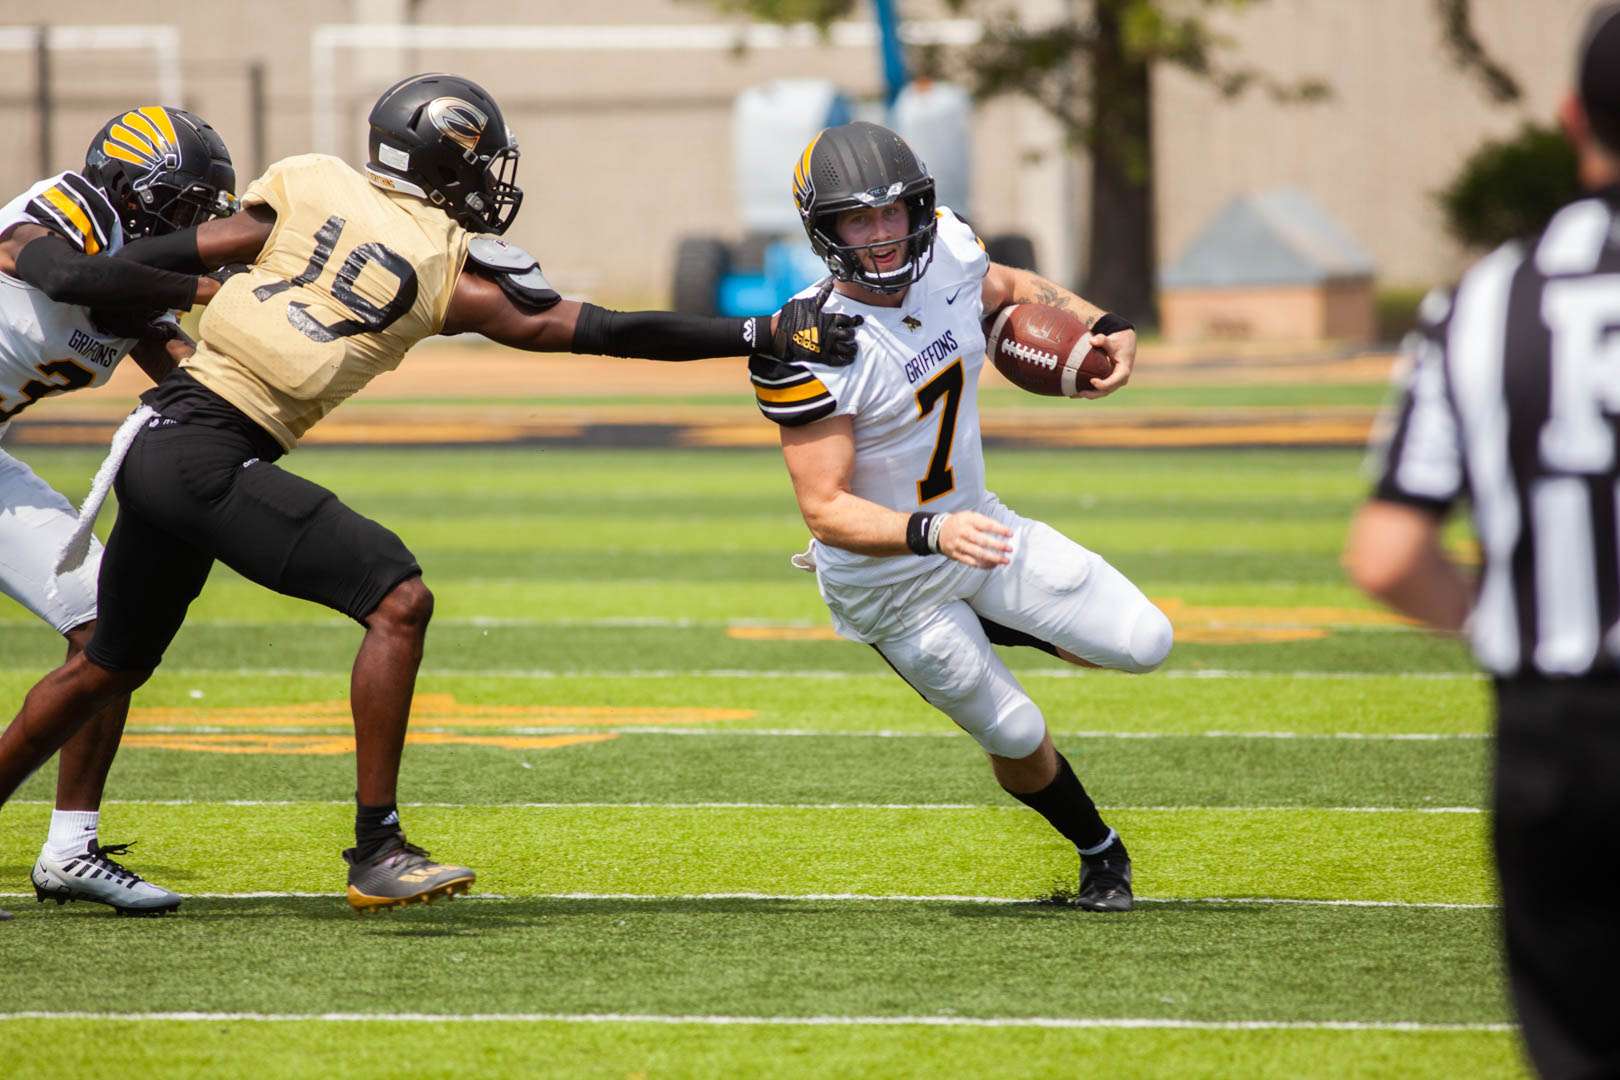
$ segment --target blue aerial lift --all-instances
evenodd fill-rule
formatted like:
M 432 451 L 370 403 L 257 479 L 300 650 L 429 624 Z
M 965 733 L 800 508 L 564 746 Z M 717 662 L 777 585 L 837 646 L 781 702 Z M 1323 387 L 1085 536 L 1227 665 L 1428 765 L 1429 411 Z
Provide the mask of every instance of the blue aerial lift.
M 811 251 L 788 194 L 791 165 L 818 130 L 862 117 L 886 124 L 904 136 L 934 173 L 940 201 L 968 217 L 970 202 L 971 100 L 964 90 L 951 84 L 910 78 L 900 35 L 895 0 L 873 0 L 885 87 L 884 107 L 861 110 L 829 80 L 782 80 L 746 90 L 738 96 L 733 111 L 733 165 L 744 237 L 735 243 L 715 236 L 688 236 L 678 241 L 672 293 L 674 310 L 698 314 L 753 315 L 774 311 L 807 285 L 825 275 L 825 266 Z M 987 246 L 994 261 L 1034 270 L 1034 247 L 1027 236 L 1010 234 L 988 238 Z

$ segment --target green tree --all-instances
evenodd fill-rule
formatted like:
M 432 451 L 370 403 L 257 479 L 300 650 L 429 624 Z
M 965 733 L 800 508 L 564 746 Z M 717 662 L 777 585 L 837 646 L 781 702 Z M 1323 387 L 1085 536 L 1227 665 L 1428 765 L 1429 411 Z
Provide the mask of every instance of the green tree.
M 942 74 L 959 74 L 981 100 L 1012 94 L 1034 101 L 1060 123 L 1071 146 L 1089 150 L 1092 194 L 1084 235 L 1088 275 L 1081 289 L 1087 297 L 1140 321 L 1153 319 L 1156 273 L 1151 73 L 1156 65 L 1170 66 L 1200 78 L 1227 97 L 1258 90 L 1284 101 L 1307 102 L 1325 97 L 1330 88 L 1316 78 L 1284 83 L 1255 68 L 1228 63 L 1230 42 L 1214 28 L 1211 16 L 1220 10 L 1239 11 L 1261 0 L 1069 0 L 1066 16 L 1033 28 L 1019 21 L 1010 0 L 945 0 L 952 12 L 979 18 L 986 28 L 981 43 L 950 57 L 928 57 L 927 67 Z M 1431 0 L 1454 63 L 1477 78 L 1495 101 L 1516 101 L 1519 91 L 1512 77 L 1491 58 L 1473 33 L 1470 0 Z M 866 4 L 851 0 L 708 0 L 720 9 L 774 22 L 810 21 L 824 28 L 833 20 L 853 16 Z
M 1543 125 L 1526 123 L 1514 137 L 1486 141 L 1471 155 L 1448 186 L 1437 194 L 1449 234 L 1465 245 L 1481 249 L 1491 249 L 1509 240 L 1525 238 L 1542 230 L 1560 208 L 1581 195 L 1575 150 L 1559 131 Z

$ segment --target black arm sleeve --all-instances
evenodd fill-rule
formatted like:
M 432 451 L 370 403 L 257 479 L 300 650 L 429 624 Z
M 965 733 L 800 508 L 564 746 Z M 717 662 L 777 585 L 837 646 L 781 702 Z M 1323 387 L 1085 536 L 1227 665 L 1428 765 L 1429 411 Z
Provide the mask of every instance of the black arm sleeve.
M 583 302 L 579 312 L 571 348 L 574 353 L 675 361 L 747 355 L 756 349 L 755 336 L 763 332 L 758 348 L 769 342 L 770 318 L 732 318 L 689 315 L 661 311 L 619 312 Z
M 140 238 L 126 244 L 117 252 L 116 257 L 136 262 L 149 267 L 186 274 L 199 275 L 213 269 L 200 260 L 195 227 L 160 236 Z
M 197 278 L 108 257 L 85 256 L 60 236 L 38 237 L 24 245 L 16 261 L 17 276 L 55 301 L 86 306 L 110 306 L 164 310 L 185 310 L 193 306 L 197 290 Z

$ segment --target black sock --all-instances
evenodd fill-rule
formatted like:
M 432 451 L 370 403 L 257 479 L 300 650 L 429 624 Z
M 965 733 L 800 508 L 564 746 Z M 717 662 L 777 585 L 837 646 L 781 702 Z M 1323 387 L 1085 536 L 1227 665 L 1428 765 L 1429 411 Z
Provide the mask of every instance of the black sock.
M 1038 812 L 1059 832 L 1080 850 L 1094 849 L 1108 841 L 1111 832 L 1067 760 L 1061 753 L 1057 753 L 1058 770 L 1054 779 L 1047 787 L 1032 793 L 1007 792 L 1013 797 Z
M 355 825 L 356 847 L 358 855 L 362 858 L 372 853 L 394 837 L 402 835 L 396 802 L 378 806 L 368 806 L 357 803 Z

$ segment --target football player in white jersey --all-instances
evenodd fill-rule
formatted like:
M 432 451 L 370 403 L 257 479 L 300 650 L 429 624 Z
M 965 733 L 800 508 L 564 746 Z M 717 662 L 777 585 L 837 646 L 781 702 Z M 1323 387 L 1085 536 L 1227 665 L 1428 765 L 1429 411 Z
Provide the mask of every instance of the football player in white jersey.
M 1094 344 L 1114 358 L 1114 371 L 1081 394 L 1099 398 L 1126 384 L 1134 362 L 1135 334 L 1129 323 L 1028 272 L 991 263 L 970 227 L 935 201 L 933 180 L 902 138 L 880 126 L 859 122 L 826 129 L 807 146 L 794 173 L 794 197 L 813 247 L 831 269 L 836 289 L 825 310 L 862 316 L 856 363 L 844 368 L 752 358 L 749 371 L 761 412 L 780 425 L 783 452 L 800 508 L 815 540 L 795 564 L 814 571 L 839 635 L 872 645 L 904 680 L 980 742 L 1003 789 L 1042 815 L 1078 849 L 1081 864 L 1078 906 L 1093 911 L 1127 911 L 1133 904 L 1129 855 L 1049 736 L 1042 713 L 991 647 L 992 643 L 1035 646 L 1075 664 L 1138 673 L 1154 670 L 1171 650 L 1172 628 L 1166 616 L 1105 560 L 1039 521 L 1020 517 L 986 489 L 976 390 L 985 357 L 984 317 L 1011 303 L 1036 302 L 1065 308 L 1087 321 Z
M 219 283 L 110 258 L 129 240 L 183 229 L 228 210 L 236 177 L 221 138 L 199 118 L 182 110 L 153 106 L 121 112 L 95 135 L 83 168 L 43 179 L 0 209 L 0 439 L 12 419 L 45 397 L 102 384 L 127 354 L 156 382 L 192 350 L 171 313 L 209 298 Z M 159 913 L 177 908 L 180 897 L 142 879 L 113 860 L 125 846 L 99 844 L 98 807 L 129 707 L 127 694 L 104 708 L 62 748 L 51 829 L 31 875 L 38 899 L 96 901 L 128 914 Z M 69 658 L 83 650 L 94 632 L 100 544 L 72 573 L 54 572 L 59 550 L 74 530 L 77 515 L 70 503 L 19 460 L 0 449 L 0 590 L 67 637 Z

